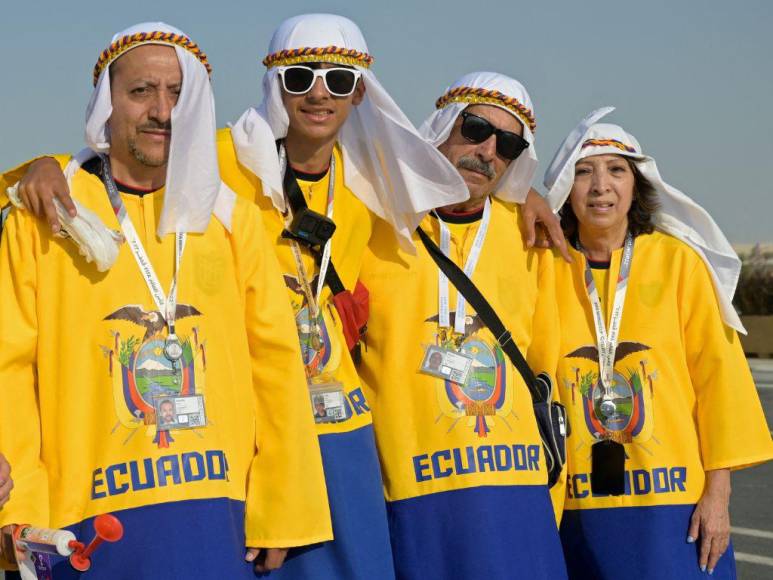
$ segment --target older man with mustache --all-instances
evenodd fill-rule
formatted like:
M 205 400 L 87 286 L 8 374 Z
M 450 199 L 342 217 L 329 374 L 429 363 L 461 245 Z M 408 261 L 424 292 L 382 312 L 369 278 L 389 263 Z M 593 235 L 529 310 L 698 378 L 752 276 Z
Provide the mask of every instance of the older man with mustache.
M 397 576 L 401 578 L 563 578 L 566 573 L 546 476 L 546 462 L 527 387 L 495 337 L 440 271 L 415 233 L 416 253 L 398 248 L 389 229 L 376 227 L 360 278 L 372 292 L 367 344 L 360 371 L 371 404 L 384 481 Z M 495 73 L 472 73 L 457 80 L 437 102 L 437 110 L 421 128 L 424 137 L 437 146 L 463 177 L 471 194 L 469 200 L 433 211 L 418 228 L 469 276 L 504 322 L 532 369 L 554 374 L 558 357 L 552 254 L 527 248 L 521 233 L 523 222 L 518 202 L 526 198 L 537 163 L 533 143 L 536 124 L 528 93 L 518 81 Z M 445 359 L 438 372 L 430 363 L 439 352 Z

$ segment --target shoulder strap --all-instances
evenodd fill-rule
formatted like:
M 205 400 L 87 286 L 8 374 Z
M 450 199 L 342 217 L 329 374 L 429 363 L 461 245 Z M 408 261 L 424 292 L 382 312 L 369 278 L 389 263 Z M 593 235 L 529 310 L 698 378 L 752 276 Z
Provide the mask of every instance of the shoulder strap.
M 296 213 L 301 209 L 308 207 L 302 192 L 297 182 L 297 179 L 295 173 L 288 160 L 285 167 L 285 173 L 283 183 L 283 187 L 291 208 L 294 213 Z
M 298 184 L 295 173 L 288 160 L 286 167 L 283 184 L 284 190 L 293 213 L 296 213 L 300 210 L 308 207 L 302 192 Z M 324 281 L 328 286 L 334 296 L 345 290 L 345 288 L 331 260 L 328 267 Z M 317 248 L 308 247 L 314 257 L 318 267 L 321 263 L 322 259 L 322 252 Z M 330 180 L 336 177 L 331 175 Z
M 428 235 L 419 227 L 417 232 L 423 244 L 437 265 L 465 298 L 492 333 L 500 346 L 520 373 L 531 394 L 534 403 L 546 401 L 545 397 L 537 385 L 536 377 L 512 338 L 511 334 L 489 303 L 462 269 L 446 256 Z

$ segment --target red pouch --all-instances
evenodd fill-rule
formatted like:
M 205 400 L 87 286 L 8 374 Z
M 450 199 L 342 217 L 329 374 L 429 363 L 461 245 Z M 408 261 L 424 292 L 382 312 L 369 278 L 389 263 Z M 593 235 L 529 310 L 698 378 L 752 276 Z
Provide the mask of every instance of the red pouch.
M 343 325 L 343 329 L 348 349 L 352 352 L 358 344 L 365 332 L 369 315 L 369 291 L 359 280 L 356 285 L 353 294 L 350 290 L 345 290 L 333 296 L 333 301 Z

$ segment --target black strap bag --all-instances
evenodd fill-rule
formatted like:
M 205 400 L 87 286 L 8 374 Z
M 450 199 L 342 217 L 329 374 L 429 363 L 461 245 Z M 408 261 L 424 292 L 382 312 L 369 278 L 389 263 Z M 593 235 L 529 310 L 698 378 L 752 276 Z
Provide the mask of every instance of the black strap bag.
M 531 394 L 534 412 L 541 438 L 545 455 L 549 486 L 552 487 L 558 480 L 566 460 L 566 439 L 569 434 L 569 425 L 565 407 L 560 403 L 553 401 L 553 381 L 547 373 L 540 373 L 536 377 L 513 340 L 509 331 L 485 298 L 462 269 L 446 256 L 434 242 L 422 229 L 418 227 L 417 232 L 430 255 L 439 267 L 477 313 L 496 339 L 500 346 L 520 373 Z

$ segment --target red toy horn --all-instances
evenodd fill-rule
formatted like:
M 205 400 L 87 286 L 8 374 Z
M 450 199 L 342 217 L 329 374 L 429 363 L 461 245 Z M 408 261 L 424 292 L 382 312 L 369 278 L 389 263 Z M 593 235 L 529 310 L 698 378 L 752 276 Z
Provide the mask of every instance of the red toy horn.
M 120 521 L 113 514 L 103 514 L 96 516 L 93 523 L 96 535 L 85 549 L 81 543 L 76 546 L 72 546 L 76 549 L 69 558 L 71 565 L 77 570 L 83 572 L 88 570 L 91 565 L 91 555 L 103 541 L 111 542 L 115 542 L 121 539 L 123 535 L 123 527 Z

